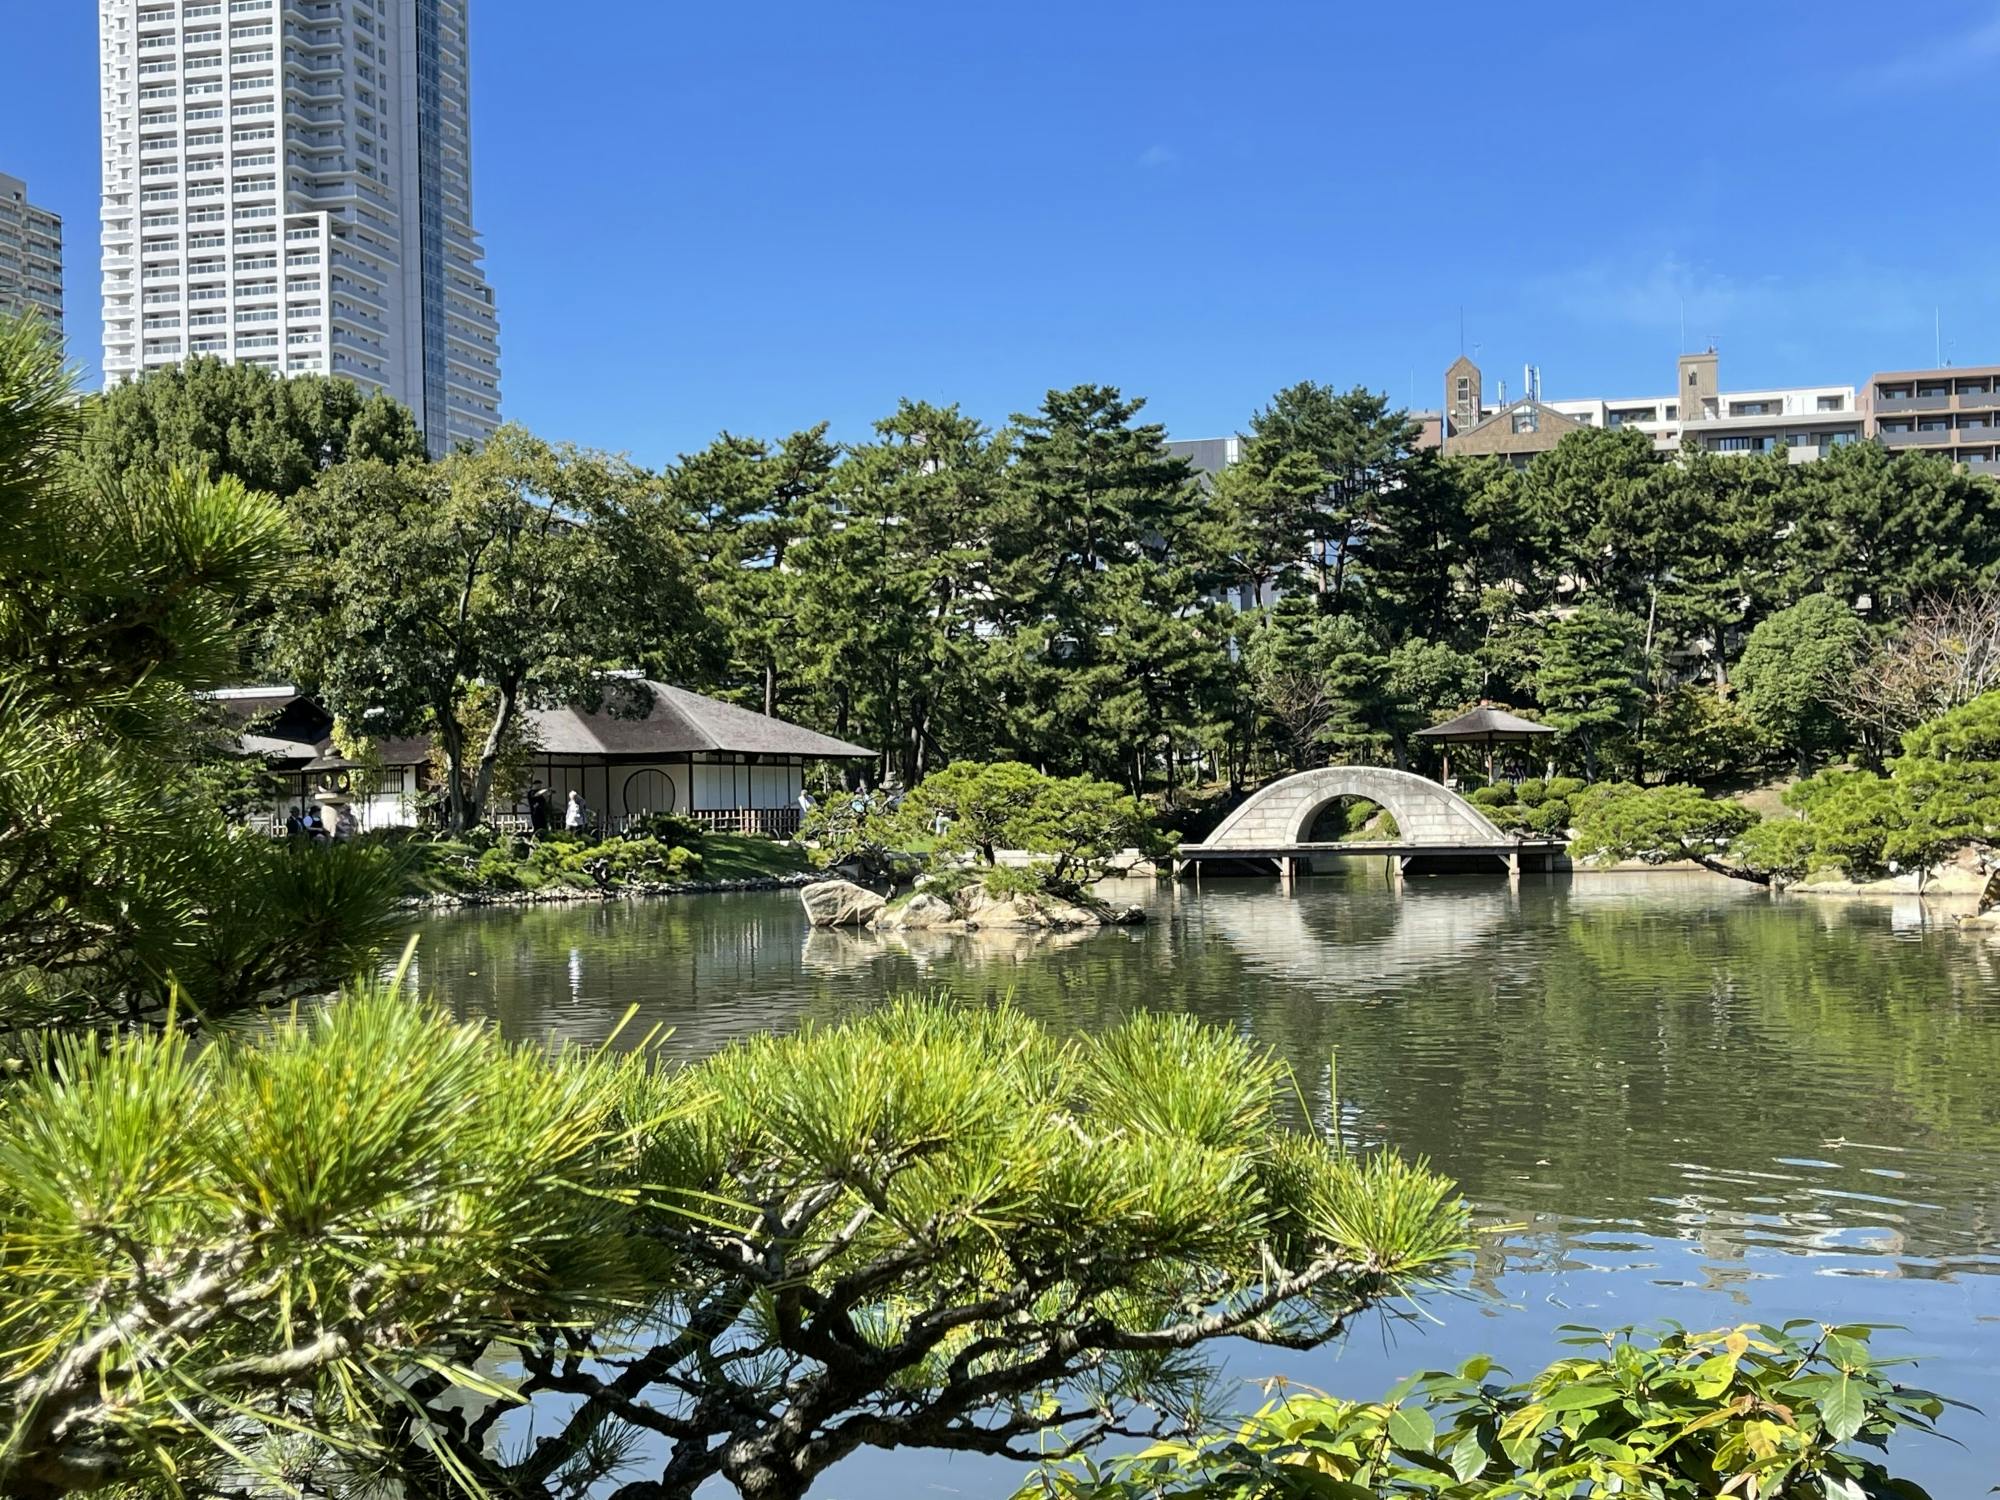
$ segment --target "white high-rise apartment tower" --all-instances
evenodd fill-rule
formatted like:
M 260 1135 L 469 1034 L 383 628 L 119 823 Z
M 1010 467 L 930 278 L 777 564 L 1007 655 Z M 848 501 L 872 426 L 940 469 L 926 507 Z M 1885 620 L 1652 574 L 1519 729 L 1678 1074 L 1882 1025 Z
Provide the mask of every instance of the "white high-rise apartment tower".
M 433 452 L 484 439 L 499 422 L 497 319 L 471 217 L 467 0 L 99 0 L 102 87 L 105 376 L 113 384 L 202 353 L 291 373 L 329 373 L 393 395 L 414 411 Z

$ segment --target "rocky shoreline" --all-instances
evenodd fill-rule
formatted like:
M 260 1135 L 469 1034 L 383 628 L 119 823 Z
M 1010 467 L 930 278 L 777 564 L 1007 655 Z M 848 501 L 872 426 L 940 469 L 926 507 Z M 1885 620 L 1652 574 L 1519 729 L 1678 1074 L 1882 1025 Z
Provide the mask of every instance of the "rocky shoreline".
M 683 882 L 640 882 L 616 887 L 585 889 L 557 885 L 531 890 L 503 891 L 442 892 L 406 897 L 399 903 L 402 910 L 420 912 L 443 911 L 465 908 L 595 903 L 680 896 L 777 891 L 804 887 L 826 880 L 821 872 L 801 872 L 782 876 Z
M 837 878 L 814 881 L 799 893 L 809 922 L 815 928 L 862 928 L 880 932 L 973 932 L 985 930 L 1028 930 L 1057 931 L 1143 924 L 1147 916 L 1140 906 L 1079 905 L 1048 895 L 990 892 L 976 883 L 946 895 L 920 888 L 904 900 L 893 900 L 852 881 Z

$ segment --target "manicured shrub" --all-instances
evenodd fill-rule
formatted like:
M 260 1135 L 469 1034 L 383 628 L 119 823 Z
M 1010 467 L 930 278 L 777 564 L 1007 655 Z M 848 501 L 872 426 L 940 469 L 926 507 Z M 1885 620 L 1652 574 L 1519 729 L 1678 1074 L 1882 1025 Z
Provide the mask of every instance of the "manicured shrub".
M 1551 798 L 1528 810 L 1526 821 L 1528 830 L 1540 836 L 1552 838 L 1564 835 L 1570 826 L 1571 812 L 1570 804 L 1564 799 Z
M 473 873 L 479 887 L 486 890 L 501 891 L 519 890 L 523 885 L 523 866 L 506 850 L 492 847 L 479 857 Z
M 694 819 L 671 812 L 653 812 L 635 819 L 625 832 L 628 838 L 651 839 L 668 846 L 694 849 L 699 848 L 707 830 Z

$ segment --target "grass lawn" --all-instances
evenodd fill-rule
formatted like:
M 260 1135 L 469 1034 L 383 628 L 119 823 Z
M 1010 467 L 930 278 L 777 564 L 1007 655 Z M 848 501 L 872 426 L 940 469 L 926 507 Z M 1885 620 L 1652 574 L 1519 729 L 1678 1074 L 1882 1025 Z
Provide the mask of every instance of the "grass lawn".
M 708 833 L 698 847 L 703 861 L 701 879 L 726 880 L 785 876 L 810 870 L 811 866 L 802 847 L 755 835 Z

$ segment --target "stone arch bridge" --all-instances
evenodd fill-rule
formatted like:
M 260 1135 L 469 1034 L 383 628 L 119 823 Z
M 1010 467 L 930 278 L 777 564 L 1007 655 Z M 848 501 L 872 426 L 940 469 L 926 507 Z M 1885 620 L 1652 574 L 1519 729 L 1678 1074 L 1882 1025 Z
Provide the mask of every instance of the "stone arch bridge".
M 1399 872 L 1428 868 L 1546 869 L 1563 847 L 1561 841 L 1520 839 L 1500 829 L 1475 805 L 1435 781 L 1407 772 L 1380 767 L 1336 766 L 1293 775 L 1261 789 L 1232 812 L 1205 842 L 1179 846 L 1178 867 L 1209 861 L 1273 861 L 1287 878 L 1320 856 L 1394 856 Z M 1360 798 L 1382 806 L 1395 818 L 1399 836 L 1393 841 L 1310 842 L 1308 838 L 1321 811 L 1342 798 Z

